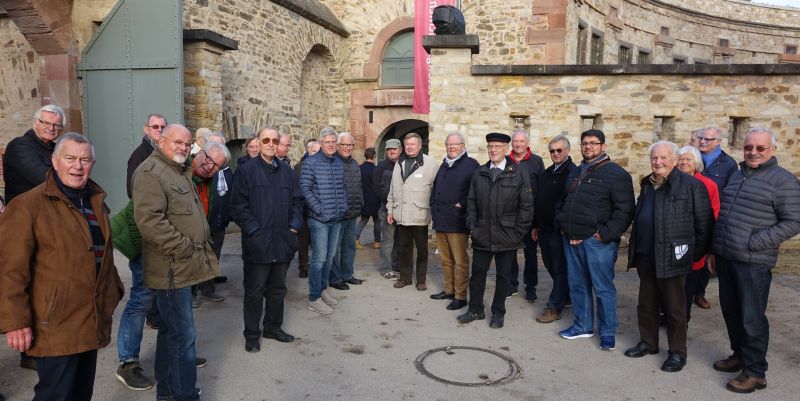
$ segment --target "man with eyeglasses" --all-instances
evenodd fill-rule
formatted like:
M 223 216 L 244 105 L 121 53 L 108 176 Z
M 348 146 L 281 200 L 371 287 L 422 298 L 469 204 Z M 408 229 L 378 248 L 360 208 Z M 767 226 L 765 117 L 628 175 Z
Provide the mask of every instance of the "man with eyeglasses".
M 610 351 L 615 349 L 615 336 L 617 327 L 616 310 L 616 289 L 614 283 L 614 269 L 621 237 L 631 223 L 635 207 L 632 176 L 612 160 L 606 152 L 605 135 L 602 131 L 593 129 L 581 133 L 581 149 L 583 161 L 568 177 L 563 201 L 556 211 L 556 226 L 564 235 L 564 244 L 568 270 L 568 280 L 575 319 L 570 327 L 558 333 L 564 339 L 591 338 L 594 334 L 594 296 L 597 300 L 598 330 L 601 338 L 600 349 Z
M 558 135 L 549 141 L 548 146 L 549 153 L 553 164 L 546 169 L 541 176 L 534 201 L 534 218 L 532 234 L 532 239 L 537 241 L 541 251 L 542 259 L 547 270 L 552 279 L 552 287 L 544 312 L 535 319 L 541 323 L 549 323 L 561 319 L 561 313 L 569 299 L 569 290 L 567 278 L 567 264 L 564 252 L 563 236 L 555 227 L 554 217 L 557 205 L 561 200 L 566 187 L 567 178 L 577 167 L 569 156 L 570 148 L 570 143 L 566 135 Z
M 340 132 L 337 136 L 337 157 L 342 161 L 343 169 L 343 178 L 346 194 L 347 210 L 342 220 L 339 244 L 333 260 L 329 282 L 330 287 L 340 290 L 348 290 L 350 285 L 362 285 L 362 280 L 354 276 L 355 242 L 355 231 L 356 221 L 360 214 L 363 204 L 363 193 L 361 183 L 361 173 L 358 163 L 352 156 L 354 145 L 354 138 L 350 133 Z
M 545 168 L 541 157 L 531 152 L 529 145 L 529 138 L 527 132 L 522 129 L 516 129 L 512 135 L 512 150 L 508 157 L 530 176 L 532 192 L 535 198 L 538 192 L 538 182 Z M 532 236 L 532 230 L 524 237 L 524 262 L 523 279 L 525 286 L 525 299 L 530 302 L 538 302 L 538 297 L 535 290 L 538 285 L 538 274 L 537 245 L 536 241 Z M 519 264 L 516 257 L 512 260 L 510 290 L 508 297 L 518 293 L 519 279 Z
M 289 265 L 298 247 L 297 235 L 302 227 L 303 200 L 296 183 L 292 169 L 287 163 L 277 160 L 277 149 L 279 145 L 279 131 L 266 127 L 259 132 L 260 154 L 250 162 L 242 165 L 236 172 L 232 188 L 231 203 L 231 215 L 242 230 L 242 257 L 244 264 L 244 296 L 243 305 L 245 348 L 246 352 L 260 352 L 260 337 L 287 343 L 294 341 L 293 336 L 283 331 L 284 300 L 287 292 L 286 275 Z
M 440 253 L 444 280 L 442 291 L 431 295 L 431 299 L 439 300 L 450 299 L 447 310 L 459 310 L 467 305 L 467 293 L 470 275 L 467 243 L 469 232 L 466 224 L 467 214 L 467 202 L 472 175 L 479 165 L 476 160 L 468 156 L 463 135 L 454 131 L 445 138 L 446 156 L 439 168 L 434 182 L 430 200 L 432 220 Z
M 276 156 L 278 160 L 285 163 L 291 167 L 291 160 L 288 155 L 292 145 L 292 140 L 291 135 L 281 132 L 280 135 L 280 143 L 278 146 Z
M 193 319 L 191 286 L 214 278 L 218 273 L 218 261 L 208 240 L 210 231 L 203 207 L 192 179 L 191 167 L 188 162 L 193 137 L 185 126 L 172 124 L 167 126 L 158 142 L 158 148 L 137 168 L 133 178 L 134 217 L 142 238 L 142 256 L 144 271 L 144 285 L 155 292 L 155 300 L 161 321 L 159 325 L 155 356 L 156 399 L 199 400 L 196 370 L 195 328 Z M 227 160 L 212 151 L 213 164 L 222 164 Z
M 758 127 L 749 130 L 745 137 L 743 149 L 744 160 L 720 194 L 721 202 L 719 217 L 714 229 L 711 252 L 716 255 L 716 268 L 719 281 L 720 303 L 733 355 L 713 363 L 713 369 L 724 372 L 740 373 L 737 377 L 727 382 L 726 389 L 739 393 L 747 393 L 766 388 L 767 352 L 769 337 L 769 325 L 766 314 L 772 275 L 782 243 L 800 233 L 800 182 L 793 173 L 779 166 L 775 153 L 777 149 L 777 137 L 768 128 Z
M 738 169 L 737 162 L 730 156 L 721 149 L 721 132 L 719 128 L 713 127 L 708 127 L 699 130 L 696 139 L 697 147 L 701 152 L 701 156 L 704 164 L 704 168 L 702 174 L 716 183 L 720 193 L 724 189 L 733 173 Z M 711 306 L 710 302 L 705 298 L 705 293 L 711 274 L 707 269 L 699 269 L 700 279 L 700 283 L 694 295 L 694 300 L 695 304 L 704 309 L 709 309 Z M 708 258 L 707 262 L 712 269 L 716 260 L 713 258 Z

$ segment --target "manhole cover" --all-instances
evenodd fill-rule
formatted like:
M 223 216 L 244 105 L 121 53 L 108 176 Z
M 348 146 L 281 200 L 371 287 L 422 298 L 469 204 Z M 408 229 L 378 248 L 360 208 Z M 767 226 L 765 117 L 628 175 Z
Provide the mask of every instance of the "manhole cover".
M 443 383 L 461 386 L 486 386 L 504 384 L 516 379 L 521 373 L 521 368 L 512 358 L 495 351 L 478 347 L 458 346 L 451 346 L 433 349 L 423 353 L 416 358 L 415 365 L 418 371 L 430 378 Z

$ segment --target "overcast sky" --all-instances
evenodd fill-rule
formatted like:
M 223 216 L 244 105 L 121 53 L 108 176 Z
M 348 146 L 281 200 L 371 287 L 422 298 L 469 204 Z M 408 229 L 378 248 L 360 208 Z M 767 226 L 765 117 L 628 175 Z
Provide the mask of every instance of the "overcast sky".
M 774 5 L 789 6 L 796 7 L 800 8 L 800 0 L 752 0 L 752 2 L 757 3 L 761 3 Z

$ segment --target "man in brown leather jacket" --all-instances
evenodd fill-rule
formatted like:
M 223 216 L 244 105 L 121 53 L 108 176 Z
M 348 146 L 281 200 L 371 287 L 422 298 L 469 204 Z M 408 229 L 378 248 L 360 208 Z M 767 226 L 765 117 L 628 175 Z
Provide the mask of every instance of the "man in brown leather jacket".
M 5 333 L 9 348 L 35 357 L 39 379 L 35 389 L 35 400 L 69 399 L 74 400 L 90 400 L 92 396 L 98 349 L 107 346 L 111 339 L 112 313 L 125 292 L 113 262 L 113 252 L 107 207 L 104 203 L 105 192 L 89 178 L 94 162 L 94 150 L 88 139 L 80 134 L 68 133 L 60 138 L 52 156 L 53 169 L 48 172 L 44 183 L 21 195 L 0 216 L 0 243 L 4 244 L 0 260 L 0 332 Z

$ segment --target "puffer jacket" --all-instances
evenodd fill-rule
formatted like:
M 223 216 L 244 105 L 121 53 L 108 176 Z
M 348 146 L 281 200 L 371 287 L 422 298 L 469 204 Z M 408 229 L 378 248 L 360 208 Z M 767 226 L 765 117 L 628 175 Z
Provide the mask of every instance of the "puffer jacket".
M 607 243 L 619 240 L 632 221 L 635 205 L 632 178 L 629 173 L 618 165 L 610 161 L 609 157 L 605 155 L 588 169 L 588 173 L 582 176 L 580 168 L 574 169 L 567 180 L 564 200 L 556 210 L 556 230 L 561 229 L 568 238 L 578 240 L 584 240 L 598 232 L 603 242 Z
M 261 157 L 257 157 L 251 162 L 244 164 L 237 170 L 232 184 L 230 203 L 231 215 L 242 230 L 242 257 L 244 262 L 265 264 L 291 261 L 298 248 L 298 238 L 289 228 L 294 228 L 298 233 L 302 228 L 303 199 L 296 185 L 293 172 L 287 163 L 275 160 L 275 165 L 268 163 Z
M 387 197 L 387 214 L 391 215 L 397 224 L 408 226 L 427 226 L 431 223 L 430 204 L 430 196 L 434 180 L 439 169 L 433 157 L 420 153 L 415 158 L 408 158 L 404 153 L 394 167 L 391 184 L 390 191 Z M 403 163 L 413 163 L 408 175 L 403 174 Z
M 185 288 L 213 278 L 218 275 L 218 262 L 209 242 L 210 231 L 204 210 L 193 182 L 191 168 L 186 164 L 179 164 L 167 158 L 160 150 L 155 150 L 136 170 L 133 177 L 133 189 L 134 217 L 142 239 L 142 250 L 144 281 L 145 287 L 160 290 Z
M 683 173 L 679 169 L 674 168 L 663 185 L 655 193 L 654 216 L 653 226 L 641 226 L 634 224 L 632 229 L 628 263 L 628 269 L 638 266 L 636 232 L 640 230 L 653 230 L 655 239 L 654 262 L 656 278 L 667 278 L 690 273 L 693 262 L 703 259 L 709 247 L 714 223 L 714 216 L 708 194 L 704 184 L 693 177 Z M 652 174 L 642 178 L 640 195 L 635 213 L 634 223 L 641 210 L 642 200 L 654 188 L 650 178 Z
M 351 157 L 343 158 L 337 152 L 337 157 L 342 161 L 343 169 L 343 176 L 347 198 L 347 211 L 344 217 L 346 219 L 351 219 L 360 216 L 364 201 L 360 167 L 355 159 Z
M 763 268 L 773 268 L 776 264 L 781 243 L 800 233 L 800 182 L 793 174 L 778 165 L 777 159 L 774 157 L 756 169 L 751 169 L 742 161 L 740 169 L 733 174 L 727 187 L 721 191 L 721 207 L 719 217 L 714 230 L 712 252 L 725 258 Z
M 702 174 L 715 182 L 719 190 L 722 191 L 729 182 L 730 178 L 737 169 L 737 163 L 733 158 L 723 151 L 720 154 L 709 166 L 705 166 Z
M 34 130 L 30 129 L 23 135 L 14 139 L 8 143 L 3 158 L 3 173 L 6 186 L 5 188 L 6 204 L 10 203 L 15 197 L 39 185 L 45 181 L 48 172 L 52 165 L 51 159 L 55 146 L 54 141 L 47 144 L 38 139 Z
M 112 237 L 115 248 L 121 252 L 126 257 L 130 260 L 134 260 L 141 255 L 141 247 L 142 243 L 141 236 L 135 222 L 133 210 L 133 201 L 129 201 L 129 203 L 112 218 L 110 223 L 112 232 Z
M 340 158 L 335 155 L 329 157 L 322 150 L 304 160 L 299 179 L 299 187 L 306 204 L 306 212 L 307 216 L 323 223 L 337 222 L 343 219 L 347 211 L 347 193 L 344 185 L 343 170 L 343 165 Z
M 441 164 L 435 178 L 430 199 L 433 229 L 439 232 L 467 233 L 466 219 L 468 194 L 473 174 L 480 164 L 465 153 L 449 167 L 445 161 Z
M 103 256 L 98 273 L 92 237 L 86 218 L 59 188 L 52 172 L 44 183 L 19 196 L 0 217 L 0 295 L 0 333 L 31 326 L 35 340 L 27 354 L 36 357 L 76 354 L 105 347 L 111 342 L 112 314 L 125 291 L 115 266 L 107 208 L 104 202 L 106 194 L 96 183 L 89 181 L 93 191 L 88 200 L 95 214 L 105 242 Z
M 510 158 L 506 157 L 506 166 L 502 173 L 493 182 L 490 172 L 490 161 L 483 165 L 473 173 L 468 197 L 467 224 L 471 233 L 473 249 L 495 252 L 514 250 L 522 247 L 524 235 L 529 235 L 534 212 L 533 207 L 533 196 L 530 180 L 530 175 L 524 172 Z

